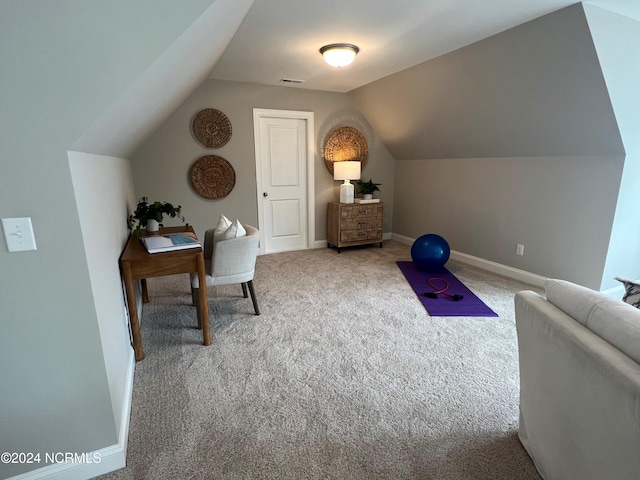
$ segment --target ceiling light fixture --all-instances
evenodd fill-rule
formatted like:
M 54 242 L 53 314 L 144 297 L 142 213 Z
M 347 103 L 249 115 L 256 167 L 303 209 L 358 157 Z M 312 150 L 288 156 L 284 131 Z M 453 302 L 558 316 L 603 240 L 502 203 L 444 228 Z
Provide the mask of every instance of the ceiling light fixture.
M 323 56 L 324 60 L 330 65 L 334 67 L 344 67 L 352 63 L 356 55 L 359 51 L 359 48 L 355 45 L 343 43 L 324 45 L 320 50 L 320 52 Z

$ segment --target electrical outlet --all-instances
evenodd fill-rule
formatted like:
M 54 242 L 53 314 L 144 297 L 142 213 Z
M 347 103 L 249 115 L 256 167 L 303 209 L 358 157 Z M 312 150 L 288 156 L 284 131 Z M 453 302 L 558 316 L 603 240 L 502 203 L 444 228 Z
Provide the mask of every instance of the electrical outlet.
M 516 255 L 523 256 L 524 254 L 524 245 L 522 244 L 517 244 L 516 249 Z

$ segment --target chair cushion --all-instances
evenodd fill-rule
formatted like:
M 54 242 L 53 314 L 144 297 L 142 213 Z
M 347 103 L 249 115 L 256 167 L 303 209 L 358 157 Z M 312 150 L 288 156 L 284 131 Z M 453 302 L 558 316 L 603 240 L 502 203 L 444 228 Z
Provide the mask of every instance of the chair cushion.
M 637 308 L 640 308 L 640 284 L 636 282 L 618 277 L 614 278 L 624 284 L 625 292 L 622 298 L 623 301 Z

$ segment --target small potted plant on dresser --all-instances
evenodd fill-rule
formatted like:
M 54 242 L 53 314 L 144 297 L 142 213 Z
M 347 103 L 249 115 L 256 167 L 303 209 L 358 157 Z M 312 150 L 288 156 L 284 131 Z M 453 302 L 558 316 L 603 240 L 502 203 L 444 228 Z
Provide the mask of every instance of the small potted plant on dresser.
M 128 228 L 135 231 L 142 228 L 146 228 L 147 232 L 157 232 L 159 228 L 163 226 L 162 223 L 165 215 L 172 218 L 179 218 L 184 224 L 185 218 L 181 214 L 181 205 L 175 206 L 172 203 L 155 201 L 156 202 L 149 202 L 147 197 L 141 197 L 133 214 L 128 217 L 127 222 Z
M 373 199 L 373 193 L 379 191 L 379 183 L 374 183 L 371 178 L 370 180 L 366 182 L 359 179 L 356 184 L 356 189 L 358 194 L 362 194 L 364 196 L 361 198 L 357 198 L 354 200 L 358 203 L 376 203 L 380 202 L 380 199 Z

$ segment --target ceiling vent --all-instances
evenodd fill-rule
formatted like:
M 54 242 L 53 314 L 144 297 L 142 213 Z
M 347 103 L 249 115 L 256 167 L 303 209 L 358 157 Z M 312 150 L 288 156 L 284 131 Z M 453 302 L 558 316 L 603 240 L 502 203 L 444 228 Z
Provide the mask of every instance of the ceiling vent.
M 282 78 L 281 77 L 280 82 L 284 83 L 295 84 L 300 84 L 304 82 L 304 80 L 294 79 L 286 78 Z

